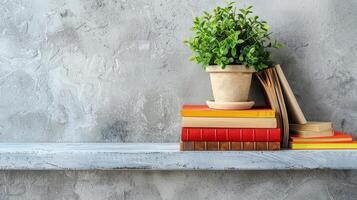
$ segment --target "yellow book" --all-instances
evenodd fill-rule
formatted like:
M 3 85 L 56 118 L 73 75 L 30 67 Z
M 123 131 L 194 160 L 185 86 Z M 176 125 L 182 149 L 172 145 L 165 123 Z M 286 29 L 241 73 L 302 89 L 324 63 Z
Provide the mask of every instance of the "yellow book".
M 357 142 L 353 141 L 354 142 L 345 142 L 327 143 L 304 143 L 290 142 L 289 145 L 291 149 L 296 150 L 313 150 L 334 149 L 356 149 L 357 151 Z
M 275 111 L 269 108 L 256 108 L 245 110 L 220 110 L 207 108 L 209 107 L 205 105 L 184 105 L 181 110 L 181 116 L 186 117 L 215 117 L 220 118 L 218 117 L 229 118 L 275 118 Z
M 182 127 L 195 127 L 216 128 L 277 128 L 277 122 L 276 118 L 221 118 L 199 117 L 183 117 L 182 120 Z

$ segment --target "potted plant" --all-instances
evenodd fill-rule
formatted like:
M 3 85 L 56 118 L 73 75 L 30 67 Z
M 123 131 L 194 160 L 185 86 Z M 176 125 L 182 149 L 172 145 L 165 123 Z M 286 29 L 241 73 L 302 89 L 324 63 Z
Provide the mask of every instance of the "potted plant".
M 210 75 L 211 84 L 214 98 L 214 101 L 207 101 L 208 105 L 213 108 L 224 109 L 247 109 L 253 106 L 254 102 L 248 101 L 248 97 L 251 84 L 252 73 L 265 69 L 272 65 L 271 56 L 268 48 L 279 48 L 283 45 L 279 43 L 270 41 L 267 22 L 260 20 L 258 16 L 252 15 L 251 6 L 247 6 L 236 11 L 235 2 L 230 2 L 224 7 L 217 7 L 210 13 L 204 12 L 203 16 L 196 17 L 193 22 L 194 24 L 192 29 L 194 36 L 183 42 L 189 46 L 193 53 L 189 60 L 201 64 Z

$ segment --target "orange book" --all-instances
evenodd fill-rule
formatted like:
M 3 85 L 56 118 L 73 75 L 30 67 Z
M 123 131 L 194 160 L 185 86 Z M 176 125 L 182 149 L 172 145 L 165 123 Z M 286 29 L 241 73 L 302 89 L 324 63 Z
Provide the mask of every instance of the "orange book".
M 292 142 L 300 142 L 308 143 L 331 142 L 350 142 L 352 141 L 352 137 L 351 135 L 338 132 L 335 131 L 333 136 L 321 137 L 308 138 L 300 137 L 293 137 L 295 136 L 290 137 Z
M 183 105 L 182 109 L 181 110 L 181 116 L 186 117 L 201 117 L 232 118 L 275 118 L 275 111 L 269 108 L 255 108 L 244 110 L 224 110 L 212 109 L 210 108 L 206 105 Z

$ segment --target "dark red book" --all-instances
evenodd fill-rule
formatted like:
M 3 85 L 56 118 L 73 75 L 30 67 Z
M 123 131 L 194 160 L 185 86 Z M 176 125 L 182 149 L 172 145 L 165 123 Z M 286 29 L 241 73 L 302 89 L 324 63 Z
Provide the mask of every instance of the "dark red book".
M 279 128 L 258 128 L 254 129 L 250 128 L 193 128 L 183 127 L 181 130 L 181 141 L 218 141 L 241 142 L 281 142 L 281 133 Z

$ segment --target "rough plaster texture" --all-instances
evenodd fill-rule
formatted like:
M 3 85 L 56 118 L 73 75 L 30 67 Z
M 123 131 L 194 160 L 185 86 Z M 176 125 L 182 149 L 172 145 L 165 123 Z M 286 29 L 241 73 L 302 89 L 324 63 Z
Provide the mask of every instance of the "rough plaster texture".
M 46 172 L 35 171 L 30 173 L 21 171 L 0 172 L 0 199 L 27 199 L 31 200 L 46 199 L 86 199 L 108 199 L 112 200 L 121 199 L 130 200 L 134 199 L 147 200 L 159 200 L 163 199 L 178 200 L 215 199 L 229 200 L 244 199 L 291 199 L 296 200 L 353 199 L 357 194 L 356 186 L 357 182 L 356 173 L 349 172 L 319 171 L 296 171 L 292 173 L 288 171 L 272 172 L 274 171 L 248 172 L 149 172 L 137 171 L 133 172 L 129 171 L 98 171 L 94 172 L 82 171 L 68 171 Z
M 77 0 L 69 1 L 49 1 L 1 0 L 0 8 L 0 142 L 7 142 L 171 142 L 178 141 L 179 121 L 178 109 L 181 103 L 202 103 L 211 97 L 208 76 L 198 67 L 188 62 L 189 50 L 180 42 L 189 36 L 188 30 L 194 16 L 223 2 L 219 1 L 176 0 L 84 1 Z M 0 178 L 0 199 L 203 199 L 235 199 L 239 196 L 243 199 L 356 199 L 357 179 L 356 172 L 313 171 L 291 172 L 164 172 L 12 172 L 2 171 Z M 357 133 L 357 83 L 356 79 L 357 73 L 357 26 L 357 1 L 315 0 L 256 0 L 254 11 L 269 22 L 276 38 L 285 44 L 285 49 L 274 52 L 275 61 L 281 64 L 304 112 L 309 120 L 332 120 L 336 129 L 351 133 Z

